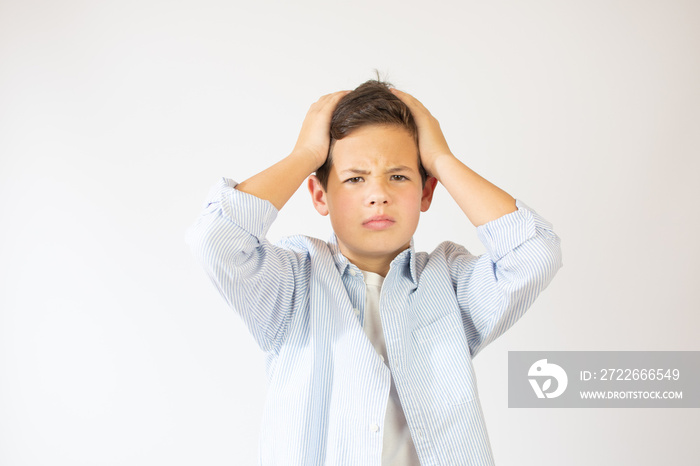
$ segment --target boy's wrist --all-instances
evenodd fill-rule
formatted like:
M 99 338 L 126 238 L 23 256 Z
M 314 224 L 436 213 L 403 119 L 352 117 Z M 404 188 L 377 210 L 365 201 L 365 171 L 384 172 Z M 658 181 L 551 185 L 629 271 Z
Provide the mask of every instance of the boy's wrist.
M 451 152 L 445 152 L 432 157 L 431 161 L 429 166 L 423 166 L 427 171 L 429 175 L 435 177 L 439 181 L 441 181 L 440 173 L 445 173 L 446 170 L 450 170 L 450 163 L 457 159 Z
M 322 161 L 317 153 L 311 150 L 300 148 L 294 148 L 288 157 L 293 160 L 300 166 L 306 167 L 307 175 L 314 173 L 326 161 L 324 156 Z

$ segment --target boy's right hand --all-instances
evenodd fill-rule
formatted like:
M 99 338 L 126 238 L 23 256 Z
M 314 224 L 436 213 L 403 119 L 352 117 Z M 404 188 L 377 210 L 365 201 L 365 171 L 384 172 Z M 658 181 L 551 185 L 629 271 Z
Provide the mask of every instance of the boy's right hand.
M 272 203 L 277 210 L 281 209 L 294 193 L 305 179 L 325 162 L 328 154 L 330 142 L 330 121 L 338 101 L 350 91 L 339 91 L 322 97 L 311 106 L 304 120 L 297 142 L 291 154 L 265 170 L 237 185 L 236 190 L 248 193 Z
M 317 168 L 324 164 L 328 154 L 330 142 L 330 125 L 332 114 L 341 98 L 351 91 L 338 91 L 333 93 L 322 96 L 318 101 L 312 104 L 306 115 L 297 141 L 294 148 L 293 153 L 304 154 L 311 157 Z

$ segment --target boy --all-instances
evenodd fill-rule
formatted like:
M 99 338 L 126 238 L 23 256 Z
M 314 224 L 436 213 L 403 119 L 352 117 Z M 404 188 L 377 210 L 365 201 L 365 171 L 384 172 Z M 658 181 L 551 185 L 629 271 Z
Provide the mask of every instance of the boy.
M 191 247 L 230 306 L 239 313 L 266 357 L 269 388 L 261 434 L 260 465 L 492 465 L 493 459 L 478 398 L 471 358 L 512 325 L 547 285 L 561 265 L 559 241 L 550 224 L 520 202 L 471 171 L 451 153 L 436 119 L 413 97 L 377 81 L 369 81 L 351 92 L 343 91 L 324 96 L 310 108 L 291 155 L 241 184 L 225 179 L 211 192 L 205 212 L 187 234 Z M 431 254 L 414 252 L 412 240 L 421 213 L 429 208 L 437 182 L 441 182 L 474 225 L 488 252 L 477 258 L 455 243 L 443 242 Z M 329 215 L 334 232 L 329 242 L 303 236 L 290 237 L 274 246 L 264 238 L 277 213 L 306 178 L 314 206 L 321 215 Z

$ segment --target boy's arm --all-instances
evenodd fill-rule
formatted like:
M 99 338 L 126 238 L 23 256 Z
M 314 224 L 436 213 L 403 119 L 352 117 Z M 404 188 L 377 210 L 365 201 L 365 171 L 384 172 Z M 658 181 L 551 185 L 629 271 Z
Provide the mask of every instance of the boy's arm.
M 486 254 L 476 257 L 461 247 L 450 248 L 446 255 L 470 348 L 473 356 L 512 326 L 527 310 L 539 295 L 549 284 L 562 265 L 562 257 L 559 237 L 554 232 L 551 224 L 518 199 L 517 204 L 518 210 L 487 223 L 477 228 L 477 235 L 486 249 Z
M 198 257 L 210 278 L 226 301 L 241 317 L 258 344 L 265 351 L 276 351 L 284 339 L 288 325 L 294 313 L 306 301 L 309 269 L 306 251 L 293 248 L 284 248 L 272 245 L 265 237 L 278 212 L 306 177 L 324 161 L 328 150 L 330 116 L 337 101 L 344 93 L 336 93 L 322 98 L 311 107 L 304 121 L 298 142 L 290 156 L 238 186 L 233 180 L 223 179 L 211 191 L 201 215 L 188 230 L 186 239 L 194 254 Z
M 296 144 L 291 154 L 279 162 L 236 186 L 237 190 L 248 193 L 272 203 L 277 210 L 281 209 L 296 191 L 306 178 L 325 162 L 328 153 L 330 141 L 330 122 L 332 114 L 338 102 L 349 91 L 339 91 L 324 96 L 311 106 L 305 118 Z
M 408 94 L 392 88 L 393 93 L 408 105 L 417 123 L 421 161 L 425 169 L 442 183 L 477 229 L 478 235 L 488 252 L 480 257 L 471 256 L 464 248 L 451 246 L 445 251 L 460 307 L 472 357 L 505 331 L 522 316 L 538 295 L 550 282 L 562 264 L 560 242 L 551 225 L 534 211 L 502 190 L 481 177 L 458 160 L 450 151 L 438 122 L 420 102 Z
M 390 90 L 409 107 L 418 127 L 419 150 L 422 164 L 429 174 L 437 179 L 446 189 L 472 223 L 477 227 L 516 210 L 516 204 L 514 198 L 507 193 L 483 178 L 466 166 L 451 153 L 440 127 L 439 123 L 421 103 L 411 95 L 396 89 Z

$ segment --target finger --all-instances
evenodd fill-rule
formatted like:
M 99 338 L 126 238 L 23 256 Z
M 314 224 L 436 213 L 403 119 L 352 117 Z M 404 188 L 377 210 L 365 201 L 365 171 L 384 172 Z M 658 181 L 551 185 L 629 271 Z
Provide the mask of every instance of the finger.
M 427 111 L 424 105 L 417 99 L 410 94 L 391 87 L 390 91 L 395 95 L 410 108 L 412 112 L 415 110 Z
M 390 88 L 390 91 L 400 99 L 403 101 L 418 101 L 412 95 L 406 92 L 399 90 L 395 88 Z
M 333 93 L 329 95 L 329 103 L 333 104 L 334 105 L 338 103 L 341 99 L 351 91 L 347 90 L 342 90 L 344 91 L 338 91 Z
M 315 110 L 316 112 L 320 112 L 327 111 L 329 108 L 334 109 L 338 102 L 351 91 L 345 90 L 343 91 L 339 91 L 329 94 L 324 95 L 316 102 L 311 106 L 311 110 Z
M 322 96 L 319 100 L 319 102 L 324 101 L 335 101 L 339 100 L 344 96 L 350 92 L 349 90 L 340 90 L 342 91 L 338 91 Z

